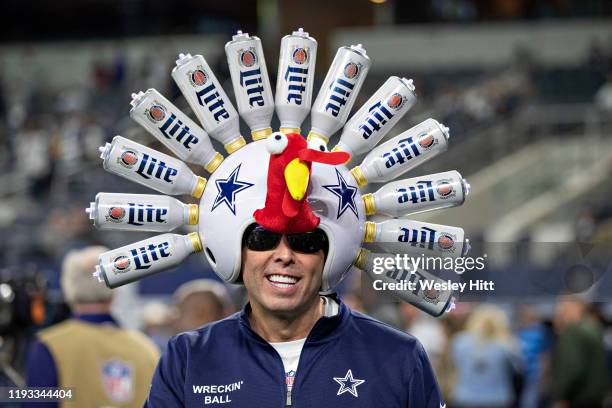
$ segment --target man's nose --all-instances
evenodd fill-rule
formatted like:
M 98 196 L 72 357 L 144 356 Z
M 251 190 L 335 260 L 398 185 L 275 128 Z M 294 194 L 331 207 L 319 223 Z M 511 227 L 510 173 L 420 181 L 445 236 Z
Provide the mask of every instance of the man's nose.
M 278 245 L 274 250 L 273 258 L 275 262 L 279 262 L 285 265 L 291 264 L 295 262 L 295 254 L 290 247 L 286 236 L 283 235 Z

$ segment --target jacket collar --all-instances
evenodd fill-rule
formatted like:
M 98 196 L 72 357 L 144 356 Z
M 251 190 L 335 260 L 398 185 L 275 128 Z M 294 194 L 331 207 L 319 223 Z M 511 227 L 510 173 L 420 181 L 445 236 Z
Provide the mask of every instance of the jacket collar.
M 348 322 L 350 314 L 350 310 L 335 294 L 330 296 L 339 304 L 339 309 L 338 314 L 328 317 L 324 316 L 320 317 L 311 330 L 308 336 L 305 344 L 326 342 L 331 340 L 341 333 Z M 251 306 L 248 302 L 238 316 L 241 330 L 248 338 L 262 344 L 270 344 L 255 332 L 252 328 L 249 321 L 248 316 L 251 312 Z

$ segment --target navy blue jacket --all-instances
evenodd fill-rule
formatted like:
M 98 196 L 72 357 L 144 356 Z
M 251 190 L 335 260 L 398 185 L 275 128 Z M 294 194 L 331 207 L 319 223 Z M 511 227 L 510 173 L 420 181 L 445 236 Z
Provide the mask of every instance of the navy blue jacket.
M 332 317 L 321 317 L 310 332 L 302 350 L 290 400 L 287 396 L 283 363 L 276 350 L 252 330 L 247 317 L 250 307 L 223 320 L 204 326 L 198 330 L 180 334 L 171 339 L 155 373 L 146 407 L 153 408 L 192 407 L 206 407 L 281 408 L 289 405 L 298 408 L 357 407 L 378 408 L 439 408 L 444 406 L 433 372 L 423 347 L 415 338 L 360 313 L 352 311 L 342 303 L 339 313 Z

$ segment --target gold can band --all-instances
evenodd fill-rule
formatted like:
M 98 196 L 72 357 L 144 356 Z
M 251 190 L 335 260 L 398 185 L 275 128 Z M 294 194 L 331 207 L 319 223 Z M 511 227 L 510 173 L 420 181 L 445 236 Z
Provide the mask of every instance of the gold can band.
M 243 136 L 238 136 L 240 137 L 231 142 L 225 145 L 224 147 L 228 154 L 231 154 L 238 150 L 246 145 L 246 141 Z
M 376 206 L 373 194 L 369 193 L 364 195 L 363 194 L 362 198 L 364 202 L 366 213 L 366 215 L 372 215 L 376 213 Z
M 329 141 L 329 138 L 323 135 L 310 131 L 307 138 L 308 141 L 312 140 L 313 138 L 317 138 L 321 139 L 326 145 Z
M 363 270 L 365 266 L 366 261 L 370 251 L 364 248 L 360 248 L 359 252 L 354 262 L 354 265 L 358 268 Z
M 211 161 L 204 167 L 207 172 L 212 173 L 217 169 L 219 165 L 223 162 L 224 158 L 221 154 L 217 152 Z
M 193 252 L 199 252 L 203 250 L 203 246 L 198 232 L 193 232 L 188 234 L 188 236 L 191 241 L 193 248 Z
M 260 130 L 251 132 L 251 134 L 253 141 L 255 141 L 265 139 L 271 134 L 272 134 L 272 129 L 270 128 Z
M 365 226 L 365 232 L 363 240 L 364 243 L 370 243 L 374 242 L 375 237 L 376 233 L 376 223 L 371 221 L 366 221 Z
M 368 182 L 363 173 L 360 167 L 361 166 L 357 166 L 350 170 L 351 175 L 353 176 L 357 183 L 360 188 L 365 187 L 368 183 Z
M 199 208 L 197 204 L 188 204 L 188 221 L 189 225 L 195 225 L 198 223 L 199 219 Z
M 200 199 L 204 191 L 207 181 L 206 179 L 202 177 L 198 177 L 198 180 L 196 186 L 191 195 L 195 198 Z
M 282 127 L 278 130 L 284 134 L 295 133 L 301 134 L 301 129 L 299 128 L 290 128 Z

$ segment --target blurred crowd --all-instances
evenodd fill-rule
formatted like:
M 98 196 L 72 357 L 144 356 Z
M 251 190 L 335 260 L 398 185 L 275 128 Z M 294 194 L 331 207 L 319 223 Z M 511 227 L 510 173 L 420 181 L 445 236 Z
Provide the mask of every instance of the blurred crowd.
M 340 297 L 352 310 L 366 313 L 416 337 L 423 345 L 430 359 L 449 408 L 612 407 L 612 322 L 606 322 L 599 312 L 600 305 L 579 296 L 561 297 L 552 302 L 514 304 L 458 302 L 456 309 L 441 318 L 434 318 L 405 303 L 372 300 L 360 286 L 358 277 L 354 275 L 343 287 Z M 97 403 L 127 398 L 126 385 L 107 387 L 105 382 L 118 378 L 128 382 L 134 401 L 124 406 L 138 406 L 148 391 L 148 382 L 158 358 L 172 336 L 224 318 L 239 310 L 246 301 L 244 290 L 238 286 L 227 286 L 215 280 L 197 279 L 184 283 L 168 298 L 149 301 L 142 306 L 140 332 L 124 328 L 112 311 L 116 298 L 114 292 L 90 279 L 92 269 L 104 247 L 91 247 L 69 252 L 62 265 L 62 293 L 69 312 L 59 321 L 44 328 L 38 327 L 20 340 L 27 344 L 27 351 L 12 356 L 12 360 L 2 353 L 1 383 L 35 386 L 71 386 Z M 103 370 L 104 393 L 91 384 L 98 384 L 95 367 L 110 364 L 110 374 Z M 82 406 L 89 406 L 87 400 L 81 399 Z M 130 366 L 130 374 L 121 370 Z

